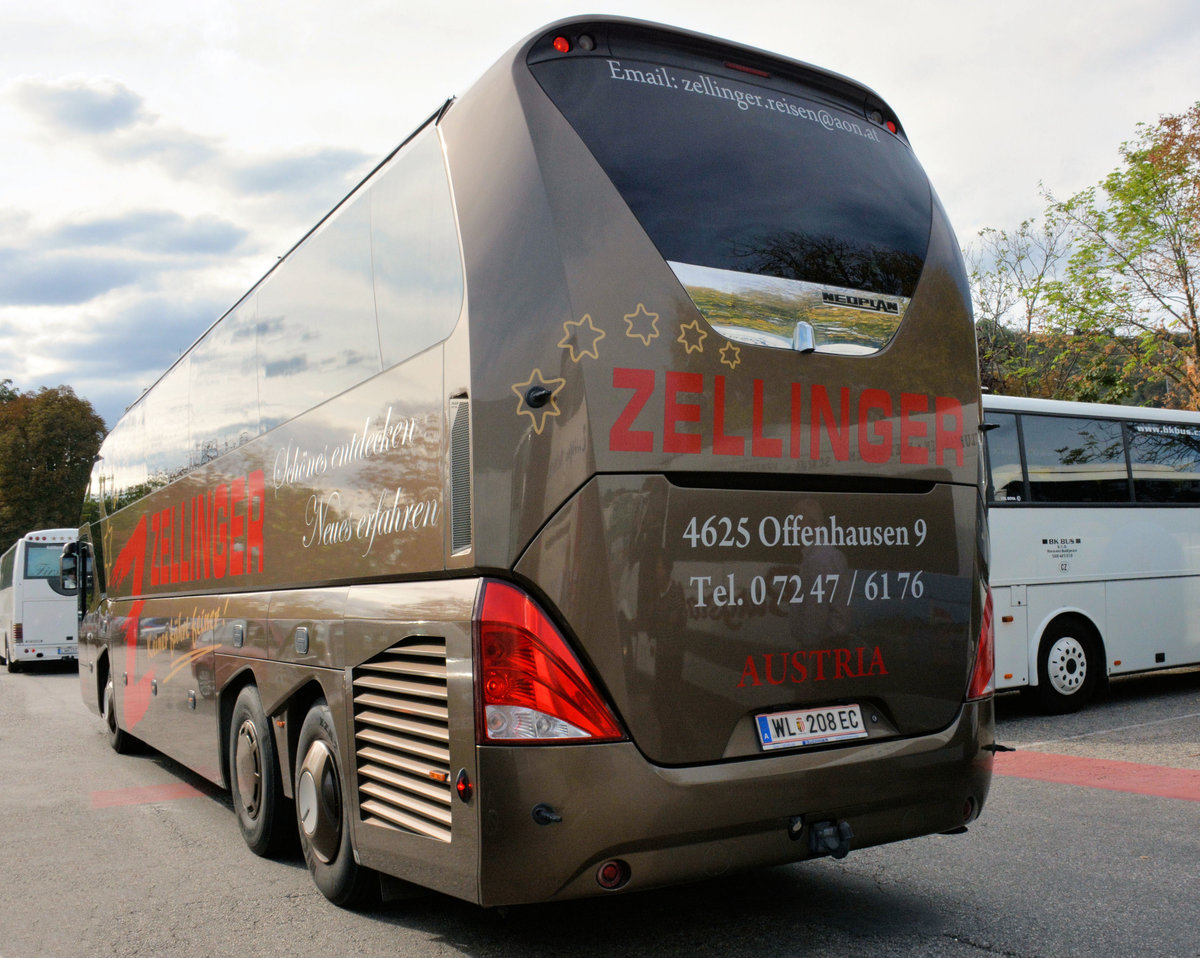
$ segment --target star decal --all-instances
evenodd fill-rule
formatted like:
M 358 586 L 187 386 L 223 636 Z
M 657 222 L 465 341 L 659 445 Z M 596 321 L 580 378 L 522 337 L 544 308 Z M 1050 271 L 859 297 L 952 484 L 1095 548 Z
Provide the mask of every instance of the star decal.
M 687 355 L 693 352 L 703 352 L 703 342 L 708 333 L 701 328 L 699 320 L 693 320 L 690 324 L 680 325 L 680 334 L 675 341 L 684 344 Z
M 727 342 L 725 346 L 720 350 L 721 360 L 722 363 L 728 365 L 731 369 L 735 369 L 740 362 L 740 348 L 732 342 Z
M 536 434 L 540 435 L 544 429 L 547 417 L 560 416 L 561 410 L 557 407 L 556 397 L 566 384 L 566 380 L 561 378 L 546 380 L 539 369 L 535 368 L 526 381 L 512 385 L 511 389 L 518 398 L 517 415 L 529 415 Z
M 599 359 L 598 344 L 606 335 L 605 331 L 595 326 L 590 314 L 585 314 L 581 320 L 573 322 L 569 320 L 563 323 L 564 336 L 557 345 L 561 348 L 569 349 L 571 362 L 577 363 L 585 356 L 589 356 L 594 359 Z M 587 347 L 576 346 L 571 339 L 576 339 L 581 343 L 588 342 Z
M 656 338 L 660 335 L 657 326 L 659 315 L 646 310 L 644 304 L 639 303 L 634 313 L 625 315 L 624 319 L 627 325 L 627 331 L 626 335 L 630 338 L 640 338 L 645 346 L 649 346 L 652 339 Z

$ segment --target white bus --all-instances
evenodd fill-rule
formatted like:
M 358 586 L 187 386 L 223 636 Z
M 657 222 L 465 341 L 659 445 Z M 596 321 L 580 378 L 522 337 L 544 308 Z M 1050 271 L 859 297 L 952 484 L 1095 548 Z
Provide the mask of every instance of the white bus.
M 1020 398 L 984 396 L 994 611 L 996 689 L 1028 688 L 1047 712 L 1069 712 L 1082 707 L 1110 676 L 1200 664 L 1200 413 Z
M 75 587 L 65 587 L 60 577 L 60 561 L 63 545 L 78 538 L 78 531 L 73 529 L 48 529 L 28 533 L 16 542 L 0 559 L 0 627 L 3 659 L 9 672 L 17 672 L 23 662 L 77 659 L 77 637 L 78 625 Z

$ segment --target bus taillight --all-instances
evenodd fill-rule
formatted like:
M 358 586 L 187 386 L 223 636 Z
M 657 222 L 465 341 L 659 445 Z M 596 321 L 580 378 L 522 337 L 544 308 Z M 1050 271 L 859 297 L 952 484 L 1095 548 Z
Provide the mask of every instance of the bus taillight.
M 530 596 L 506 582 L 486 581 L 475 625 L 477 672 L 476 686 L 479 742 L 521 742 L 577 740 L 612 741 L 624 738 L 618 723 L 557 628 Z
M 994 691 L 994 648 L 993 607 L 990 589 L 987 589 L 975 663 L 967 695 L 967 701 L 974 701 L 992 695 Z

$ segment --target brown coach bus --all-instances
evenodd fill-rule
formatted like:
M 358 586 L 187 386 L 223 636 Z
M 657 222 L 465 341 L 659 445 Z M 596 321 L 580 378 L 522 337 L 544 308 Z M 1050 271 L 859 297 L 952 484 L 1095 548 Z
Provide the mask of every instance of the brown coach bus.
M 891 109 L 859 83 L 787 58 L 648 23 L 594 17 L 558 22 L 516 46 L 467 93 L 438 110 L 181 357 L 126 413 L 104 443 L 88 492 L 100 515 L 71 550 L 96 559 L 84 582 L 79 647 L 83 700 L 102 716 L 118 752 L 140 740 L 229 790 L 241 830 L 252 851 L 268 855 L 297 832 L 316 884 L 332 902 L 355 903 L 397 883 L 414 883 L 487 906 L 631 891 L 747 867 L 792 862 L 964 827 L 979 814 L 990 786 L 993 738 L 991 626 L 979 476 L 980 402 L 967 280 L 948 220 Z

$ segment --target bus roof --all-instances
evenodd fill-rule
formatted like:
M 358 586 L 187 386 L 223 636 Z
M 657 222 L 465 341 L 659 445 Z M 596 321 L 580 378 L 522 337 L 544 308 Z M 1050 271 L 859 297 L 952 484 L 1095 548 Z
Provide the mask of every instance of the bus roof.
M 1200 412 L 1149 407 L 1106 404 L 983 394 L 983 406 L 985 413 L 989 411 L 1087 417 L 1095 417 L 1156 422 L 1185 422 L 1200 425 Z

